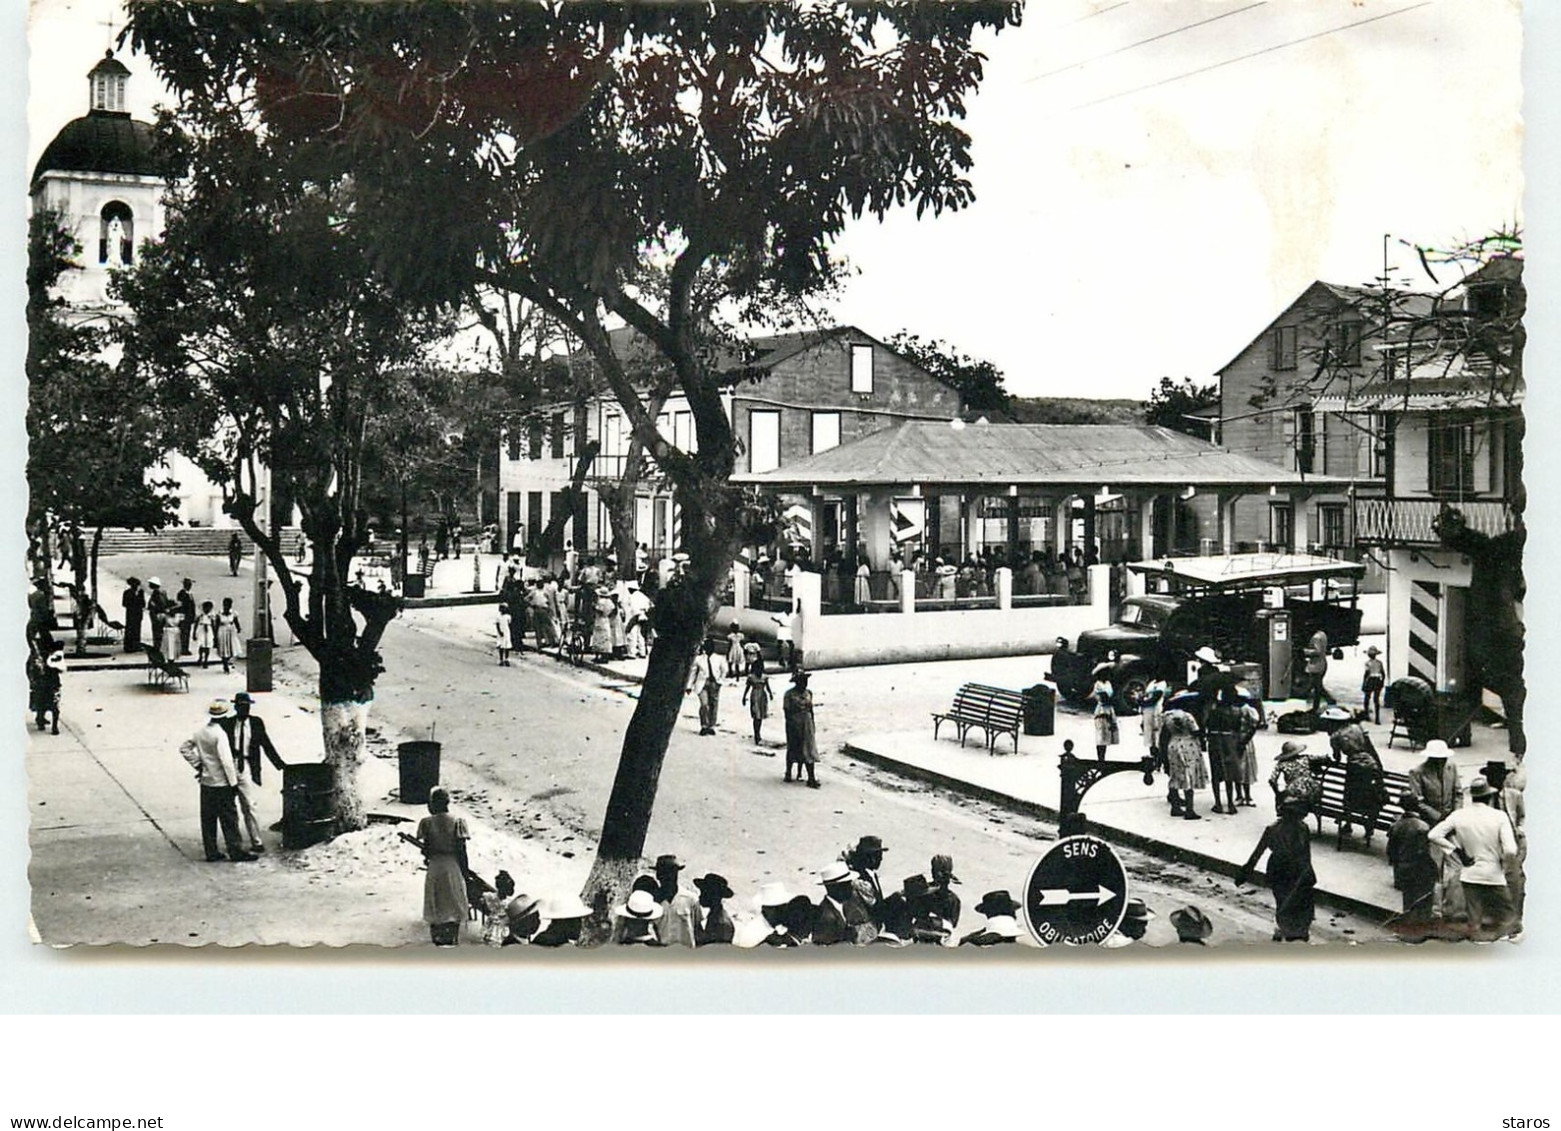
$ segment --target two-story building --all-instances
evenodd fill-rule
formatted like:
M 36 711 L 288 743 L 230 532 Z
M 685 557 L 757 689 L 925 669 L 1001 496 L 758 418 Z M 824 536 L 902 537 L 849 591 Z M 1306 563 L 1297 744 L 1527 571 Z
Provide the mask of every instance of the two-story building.
M 1234 540 L 1250 549 L 1284 549 L 1340 555 L 1353 554 L 1352 498 L 1382 494 L 1386 471 L 1380 439 L 1382 423 L 1369 412 L 1339 411 L 1354 390 L 1376 379 L 1384 362 L 1382 326 L 1393 321 L 1382 313 L 1384 301 L 1398 311 L 1416 297 L 1320 282 L 1313 283 L 1218 371 L 1220 395 L 1219 441 L 1226 449 L 1274 463 L 1302 476 L 1325 475 L 1344 483 L 1322 491 L 1294 490 L 1239 501 L 1234 518 Z
M 736 473 L 764 473 L 908 420 L 952 421 L 964 408 L 957 390 L 870 335 L 850 325 L 753 338 L 718 362 L 723 378 L 723 403 L 738 443 Z M 574 406 L 561 406 L 505 433 L 500 445 L 499 482 L 506 546 L 546 527 L 567 503 L 567 489 L 579 453 L 592 440 L 600 444 L 585 483 L 585 504 L 576 508 L 560 536 L 582 549 L 611 543 L 610 523 L 598 490 L 603 483 L 620 480 L 630 448 L 630 428 L 618 401 L 604 392 Z M 660 556 L 677 548 L 679 515 L 675 499 L 650 467 L 635 492 L 635 538 Z M 680 393 L 663 401 L 657 419 L 662 436 L 687 452 L 697 445 L 692 413 Z M 650 349 L 626 330 L 613 333 L 613 343 L 630 374 L 645 374 L 656 363 Z M 825 546 L 834 546 L 844 529 L 841 500 L 827 500 L 819 515 Z
M 1456 511 L 1465 529 L 1494 538 L 1515 531 L 1521 522 L 1524 385 L 1521 370 L 1522 259 L 1512 256 L 1494 258 L 1435 303 L 1434 312 L 1421 320 L 1418 334 L 1395 334 L 1377 378 L 1354 389 L 1327 393 L 1316 400 L 1318 411 L 1371 418 L 1379 431 L 1382 493 L 1356 497 L 1353 519 L 1358 546 L 1385 566 L 1389 629 L 1387 664 L 1390 678 L 1415 675 L 1437 688 L 1469 687 L 1467 643 L 1473 620 L 1483 615 L 1470 607 L 1493 594 L 1471 594 L 1474 564 L 1467 549 L 1448 545 L 1443 535 L 1450 512 Z

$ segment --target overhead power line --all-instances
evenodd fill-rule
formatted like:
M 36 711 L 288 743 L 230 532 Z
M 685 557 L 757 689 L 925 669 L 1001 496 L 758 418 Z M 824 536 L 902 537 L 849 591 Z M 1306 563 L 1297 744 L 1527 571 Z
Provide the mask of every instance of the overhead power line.
M 1407 13 L 1414 10 L 1430 6 L 1432 0 L 1422 0 L 1415 4 L 1287 41 L 1201 67 L 1151 83 L 1115 93 L 1072 107 L 1069 111 L 1078 111 L 1131 95 L 1144 92 L 1297 45 Z
M 1034 82 L 1111 57 L 1129 50 L 1168 38 L 1265 5 L 1268 0 L 1259 0 L 1240 8 L 1180 26 L 1088 58 L 1045 72 L 1026 78 L 1024 82 Z

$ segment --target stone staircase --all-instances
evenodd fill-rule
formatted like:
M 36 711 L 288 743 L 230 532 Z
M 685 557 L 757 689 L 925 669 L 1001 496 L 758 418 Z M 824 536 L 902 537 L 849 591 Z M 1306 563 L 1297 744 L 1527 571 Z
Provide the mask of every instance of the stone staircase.
M 225 557 L 233 528 L 195 527 L 172 527 L 156 532 L 118 528 L 105 529 L 100 548 L 100 556 L 135 553 L 146 554 L 170 554 Z M 296 547 L 300 532 L 297 527 L 287 527 L 282 531 L 283 543 L 290 551 Z M 246 556 L 253 553 L 254 545 L 243 531 L 239 529 L 238 534 Z

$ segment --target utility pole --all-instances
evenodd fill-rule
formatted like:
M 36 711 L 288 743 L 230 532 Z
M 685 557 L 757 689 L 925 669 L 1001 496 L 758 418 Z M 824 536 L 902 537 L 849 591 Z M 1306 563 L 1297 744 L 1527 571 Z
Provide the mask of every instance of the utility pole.
M 273 639 L 269 601 L 268 563 L 262 548 L 257 543 L 255 553 L 252 635 L 246 645 L 246 689 L 251 692 L 268 692 L 272 690 Z M 268 465 L 261 465 L 256 474 L 257 503 L 256 522 L 262 534 L 271 534 L 273 527 L 271 509 L 271 471 Z

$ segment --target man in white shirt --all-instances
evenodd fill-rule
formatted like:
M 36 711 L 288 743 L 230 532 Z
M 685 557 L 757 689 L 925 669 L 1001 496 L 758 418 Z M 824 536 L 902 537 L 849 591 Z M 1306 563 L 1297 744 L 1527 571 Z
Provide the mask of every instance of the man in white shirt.
M 1512 823 L 1507 814 L 1493 806 L 1498 794 L 1483 776 L 1475 776 L 1469 787 L 1470 804 L 1453 812 L 1431 830 L 1428 837 L 1430 844 L 1445 853 L 1455 855 L 1462 866 L 1460 877 L 1468 907 L 1470 936 L 1478 940 L 1500 939 L 1510 931 L 1514 912 L 1506 877 L 1506 862 L 1517 855 L 1517 843 Z
M 205 858 L 209 863 L 223 859 L 217 848 L 217 829 L 220 824 L 229 859 L 235 862 L 252 861 L 257 857 L 243 849 L 239 831 L 236 804 L 238 774 L 231 751 L 231 738 L 222 722 L 232 714 L 228 700 L 218 699 L 209 704 L 207 723 L 181 745 L 180 753 L 194 769 L 200 786 L 200 822 Z

